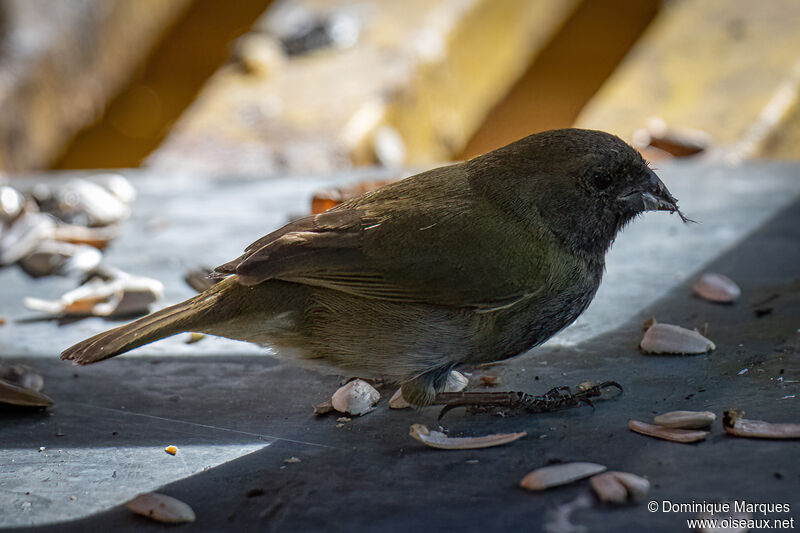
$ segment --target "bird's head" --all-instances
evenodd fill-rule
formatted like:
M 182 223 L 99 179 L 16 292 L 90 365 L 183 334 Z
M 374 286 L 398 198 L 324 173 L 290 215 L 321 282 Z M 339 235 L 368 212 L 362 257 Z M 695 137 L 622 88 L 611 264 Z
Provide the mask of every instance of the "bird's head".
M 604 253 L 610 246 L 619 230 L 640 213 L 659 210 L 678 213 L 682 220 L 688 221 L 678 208 L 677 200 L 636 150 L 616 136 L 600 131 L 576 129 L 561 129 L 534 134 L 509 145 L 469 161 L 467 165 L 473 185 L 503 209 L 510 210 L 535 225 L 544 225 L 560 240 L 577 251 L 589 253 Z

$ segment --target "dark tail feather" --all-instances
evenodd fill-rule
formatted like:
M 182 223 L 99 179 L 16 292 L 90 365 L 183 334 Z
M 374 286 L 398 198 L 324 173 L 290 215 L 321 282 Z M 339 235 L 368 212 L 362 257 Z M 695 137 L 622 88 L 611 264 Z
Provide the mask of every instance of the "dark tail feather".
M 71 360 L 76 364 L 85 365 L 116 356 L 143 345 L 186 331 L 197 331 L 207 315 L 207 310 L 219 300 L 222 295 L 224 286 L 229 284 L 222 282 L 196 297 L 158 311 L 127 324 L 96 335 L 69 348 L 60 354 L 62 359 Z

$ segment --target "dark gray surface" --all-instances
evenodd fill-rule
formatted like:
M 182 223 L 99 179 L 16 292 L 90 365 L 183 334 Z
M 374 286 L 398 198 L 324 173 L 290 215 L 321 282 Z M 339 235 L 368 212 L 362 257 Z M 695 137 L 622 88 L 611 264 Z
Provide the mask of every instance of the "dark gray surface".
M 791 514 L 769 514 L 767 518 L 800 518 L 800 443 L 729 438 L 717 422 L 708 441 L 689 446 L 638 436 L 627 429 L 628 418 L 648 421 L 654 413 L 677 409 L 722 411 L 734 406 L 744 408 L 750 418 L 797 422 L 800 369 L 800 205 L 788 191 L 770 205 L 792 204 L 706 267 L 733 277 L 743 288 L 742 300 L 731 306 L 715 305 L 690 296 L 690 281 L 669 284 L 666 296 L 642 309 L 628 309 L 622 325 L 599 335 L 578 337 L 578 345 L 555 343 L 491 369 L 502 377 L 504 387 L 540 393 L 555 385 L 573 385 L 583 380 L 615 379 L 625 386 L 625 394 L 595 406 L 543 415 L 492 416 L 450 412 L 442 423 L 455 435 L 526 430 L 528 437 L 503 447 L 471 451 L 442 451 L 427 448 L 406 436 L 412 422 L 435 426 L 437 409 L 390 411 L 384 406 L 337 429 L 336 417 L 314 418 L 309 405 L 325 399 L 338 384 L 339 378 L 314 374 L 245 351 L 229 356 L 216 355 L 201 342 L 178 353 L 121 358 L 79 370 L 55 360 L 56 348 L 90 322 L 59 326 L 52 322 L 14 323 L 11 330 L 0 331 L 5 364 L 26 363 L 40 371 L 57 406 L 43 414 L 0 412 L 0 436 L 4 457 L 39 447 L 89 451 L 98 465 L 122 446 L 153 453 L 120 465 L 119 471 L 158 469 L 172 458 L 163 453 L 163 445 L 245 446 L 272 441 L 268 447 L 158 489 L 192 505 L 198 522 L 181 530 L 370 531 L 430 531 L 544 530 L 554 508 L 589 491 L 586 481 L 536 495 L 516 488 L 524 473 L 553 461 L 589 460 L 649 477 L 653 485 L 649 499 L 680 503 L 733 500 L 791 504 Z M 719 347 L 711 355 L 684 357 L 642 355 L 637 348 L 643 320 L 649 317 L 690 327 L 708 325 L 708 335 Z M 686 531 L 686 513 L 649 513 L 645 504 L 616 508 L 596 504 L 575 514 L 572 521 L 595 531 Z M 57 531 L 115 530 L 134 531 L 163 528 L 118 507 L 81 520 L 36 528 Z M 141 257 L 141 268 L 158 274 L 167 286 L 167 299 L 191 294 L 174 279 L 181 273 L 162 248 Z M 797 179 L 797 166 L 755 166 L 744 176 L 768 184 L 770 176 Z M 690 166 L 665 171 L 668 186 L 686 176 L 686 183 L 709 173 Z M 13 294 L 44 288 L 4 270 L 0 280 L 14 279 Z M 20 356 L 18 347 L 35 335 L 45 335 L 36 354 Z M 236 235 L 222 244 L 233 256 L 252 235 Z M 623 293 L 631 289 L 610 273 L 610 293 Z M 189 263 L 194 251 L 176 248 L 173 255 Z M 637 268 L 658 270 L 652 258 L 642 257 Z M 83 494 L 69 504 L 52 502 L 52 489 L 45 484 L 53 505 L 84 505 Z M 97 471 L 87 464 L 86 484 L 96 483 Z M 249 222 L 233 219 L 230 236 Z M 673 254 L 681 254 L 680 240 L 666 244 Z M 773 311 L 758 319 L 753 310 L 770 306 Z M 19 304 L 3 298 L 3 314 Z M 732 210 L 728 219 L 740 221 L 747 214 Z M 697 195 L 697 206 L 716 199 Z M 140 227 L 127 236 L 145 249 L 136 235 Z M 72 286 L 69 282 L 47 280 L 45 284 Z M 210 355 L 192 358 L 193 348 Z M 289 456 L 301 458 L 300 463 L 284 463 Z M 53 463 L 53 478 L 64 469 Z M 692 269 L 680 275 L 690 280 Z

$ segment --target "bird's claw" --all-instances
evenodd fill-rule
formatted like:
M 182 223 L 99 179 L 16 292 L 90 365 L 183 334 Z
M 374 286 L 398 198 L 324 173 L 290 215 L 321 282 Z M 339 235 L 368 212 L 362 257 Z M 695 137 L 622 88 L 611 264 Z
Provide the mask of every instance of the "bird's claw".
M 578 391 L 573 393 L 570 387 L 564 386 L 554 388 L 539 397 L 527 393 L 514 391 L 504 392 L 472 392 L 438 393 L 432 404 L 444 406 L 439 415 L 439 420 L 451 409 L 463 406 L 475 411 L 481 411 L 490 408 L 501 408 L 525 410 L 530 413 L 541 413 L 552 412 L 566 408 L 577 407 L 584 404 L 594 408 L 593 398 L 600 398 L 604 390 L 613 387 L 623 391 L 621 385 L 614 381 L 608 381 L 587 386 L 581 385 Z

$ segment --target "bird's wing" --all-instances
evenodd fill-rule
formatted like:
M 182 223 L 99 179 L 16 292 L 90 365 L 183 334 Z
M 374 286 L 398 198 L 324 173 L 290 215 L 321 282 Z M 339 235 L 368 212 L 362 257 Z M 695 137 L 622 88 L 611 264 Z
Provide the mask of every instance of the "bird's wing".
M 439 207 L 426 204 L 425 209 L 409 210 L 403 204 L 383 199 L 378 210 L 369 202 L 352 202 L 323 213 L 295 221 L 251 244 L 242 256 L 215 269 L 219 276 L 236 274 L 240 283 L 253 286 L 270 278 L 323 287 L 373 299 L 467 307 L 488 311 L 509 307 L 535 294 L 547 280 L 552 257 L 546 252 L 548 248 L 533 240 L 519 228 L 504 226 L 495 213 L 487 213 L 473 207 L 467 208 L 461 203 L 435 202 Z

